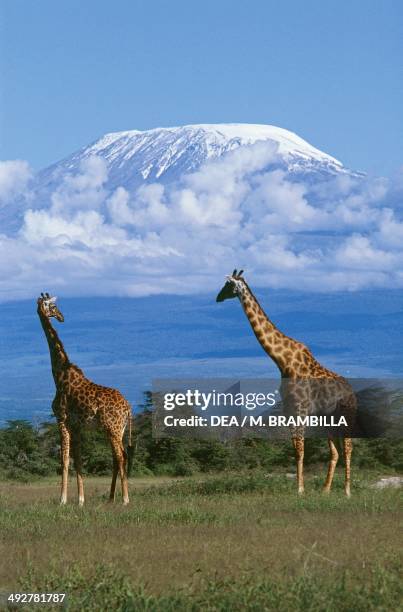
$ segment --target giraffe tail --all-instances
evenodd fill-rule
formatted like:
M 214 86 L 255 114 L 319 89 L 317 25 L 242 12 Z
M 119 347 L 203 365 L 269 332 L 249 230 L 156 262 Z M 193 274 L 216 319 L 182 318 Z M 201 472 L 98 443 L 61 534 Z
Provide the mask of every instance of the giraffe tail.
M 133 421 L 132 412 L 130 404 L 128 406 L 128 436 L 127 459 L 127 476 L 130 476 L 131 471 L 133 463 L 134 453 L 134 447 L 132 443 L 132 435 Z
M 132 405 L 128 404 L 128 447 L 132 447 L 132 411 L 131 406 Z

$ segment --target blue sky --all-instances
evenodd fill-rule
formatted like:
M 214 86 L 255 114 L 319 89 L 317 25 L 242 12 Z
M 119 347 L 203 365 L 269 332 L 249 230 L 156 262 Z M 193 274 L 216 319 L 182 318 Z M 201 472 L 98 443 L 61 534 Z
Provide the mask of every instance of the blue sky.
M 342 1 L 337 3 L 313 1 L 276 2 L 271 0 L 244 2 L 206 0 L 202 2 L 111 0 L 37 0 L 1 0 L 1 20 L 3 93 L 1 100 L 1 137 L 0 158 L 5 159 L 27 159 L 36 169 L 45 166 L 109 131 L 204 122 L 235 122 L 270 123 L 293 130 L 316 146 L 340 159 L 348 166 L 378 175 L 392 173 L 402 164 L 403 52 L 403 4 L 399 1 Z

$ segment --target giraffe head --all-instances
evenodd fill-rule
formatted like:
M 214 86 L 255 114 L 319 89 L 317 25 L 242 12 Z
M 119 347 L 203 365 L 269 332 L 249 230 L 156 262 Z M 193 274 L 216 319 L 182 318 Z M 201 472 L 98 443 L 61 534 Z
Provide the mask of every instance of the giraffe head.
M 231 298 L 241 297 L 246 287 L 246 283 L 242 276 L 243 270 L 238 271 L 235 269 L 231 275 L 227 276 L 227 280 L 226 282 L 218 294 L 216 298 L 216 302 L 221 302 L 227 299 L 233 299 Z
M 56 304 L 57 297 L 51 297 L 49 293 L 41 293 L 41 295 L 37 301 L 38 307 L 38 311 L 40 311 L 48 318 L 54 317 L 60 322 L 64 322 L 64 317 L 59 309 Z

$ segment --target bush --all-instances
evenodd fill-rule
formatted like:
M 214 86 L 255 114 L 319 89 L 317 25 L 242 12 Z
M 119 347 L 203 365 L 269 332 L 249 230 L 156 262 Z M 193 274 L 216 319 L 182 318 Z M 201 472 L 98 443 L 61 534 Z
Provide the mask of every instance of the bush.
M 215 440 L 184 438 L 174 438 L 154 439 L 152 432 L 152 403 L 150 394 L 146 394 L 143 412 L 134 415 L 134 454 L 131 475 L 136 476 L 150 475 L 189 476 L 197 472 L 219 472 L 225 470 L 270 470 L 274 467 L 290 468 L 295 466 L 294 450 L 290 440 L 265 440 L 257 438 L 243 438 L 225 443 Z M 0 430 L 0 475 L 13 479 L 37 477 L 60 473 L 60 441 L 57 423 L 45 423 L 36 428 L 26 420 L 9 421 L 6 427 Z M 378 438 L 374 439 L 358 439 L 354 440 L 353 465 L 363 468 L 403 470 L 403 439 Z M 112 454 L 109 442 L 103 430 L 85 430 L 82 436 L 82 455 L 84 472 L 93 475 L 110 475 L 112 468 Z M 327 440 L 317 438 L 305 440 L 305 466 L 327 463 L 329 456 Z
M 136 459 L 134 459 L 131 466 L 130 477 L 153 476 L 153 472 L 148 468 L 140 461 Z
M 192 476 L 195 472 L 196 471 L 196 467 L 194 463 L 187 461 L 181 461 L 183 462 L 178 462 L 174 467 L 174 476 L 183 477 L 188 477 Z

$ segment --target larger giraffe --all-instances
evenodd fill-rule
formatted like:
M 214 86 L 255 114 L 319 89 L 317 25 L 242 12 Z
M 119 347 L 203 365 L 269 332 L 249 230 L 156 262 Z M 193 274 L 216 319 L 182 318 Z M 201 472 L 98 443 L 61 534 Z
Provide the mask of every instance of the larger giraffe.
M 126 468 L 127 459 L 123 444 L 123 436 L 127 423 L 129 427 L 129 447 L 131 447 L 131 406 L 119 391 L 96 384 L 86 378 L 82 370 L 71 362 L 51 322 L 52 316 L 62 323 L 65 319 L 56 304 L 56 298 L 42 293 L 37 302 L 37 310 L 49 347 L 52 371 L 56 387 L 56 394 L 52 404 L 52 408 L 58 422 L 61 438 L 61 452 L 62 478 L 60 503 L 64 505 L 67 501 L 68 472 L 71 447 L 77 477 L 78 501 L 80 506 L 84 504 L 84 493 L 81 456 L 81 430 L 83 426 L 94 424 L 102 427 L 106 432 L 112 447 L 113 457 L 113 473 L 110 494 L 110 501 L 114 501 L 117 476 L 120 473 L 123 501 L 124 505 L 129 502 Z
M 347 436 L 343 437 L 343 448 L 345 460 L 345 494 L 350 497 L 350 468 L 352 449 L 352 440 L 349 434 L 352 429 L 356 413 L 356 397 L 350 385 L 344 378 L 329 370 L 320 364 L 305 345 L 283 334 L 266 315 L 240 272 L 234 270 L 217 296 L 216 301 L 220 302 L 232 298 L 238 298 L 257 338 L 263 349 L 273 360 L 279 369 L 282 376 L 281 393 L 285 408 L 290 414 L 305 416 L 319 411 L 330 412 L 336 410 L 347 419 Z M 304 457 L 304 428 L 294 428 L 292 438 L 296 454 L 298 492 L 303 494 L 304 488 L 303 461 Z M 332 436 L 328 436 L 330 459 L 327 476 L 324 487 L 325 493 L 330 491 L 335 470 L 339 455 Z

